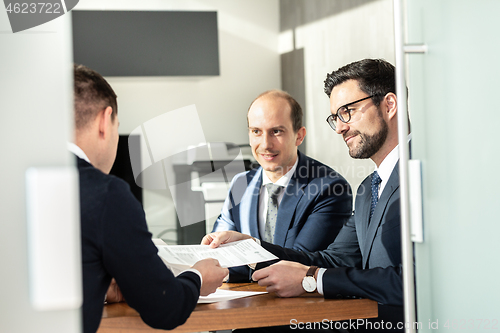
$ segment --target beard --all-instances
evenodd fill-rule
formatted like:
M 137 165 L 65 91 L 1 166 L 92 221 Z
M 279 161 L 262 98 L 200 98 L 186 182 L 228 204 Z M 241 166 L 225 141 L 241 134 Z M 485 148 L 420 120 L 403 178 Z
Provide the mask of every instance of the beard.
M 359 159 L 365 159 L 369 158 L 378 152 L 385 142 L 388 134 L 388 126 L 381 116 L 378 119 L 380 130 L 376 133 L 372 135 L 362 133 L 358 131 L 353 131 L 345 134 L 345 138 L 352 135 L 357 135 L 360 139 L 360 143 L 356 146 L 349 147 L 349 153 L 352 158 Z

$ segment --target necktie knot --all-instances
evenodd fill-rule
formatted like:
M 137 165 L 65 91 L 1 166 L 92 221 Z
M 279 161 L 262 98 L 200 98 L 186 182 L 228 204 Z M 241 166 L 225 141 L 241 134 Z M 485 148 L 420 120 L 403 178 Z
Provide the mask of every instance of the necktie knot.
M 283 188 L 283 186 L 274 184 L 272 183 L 270 183 L 265 185 L 269 198 L 272 198 L 272 200 L 277 200 L 277 198 L 281 192 L 281 191 Z
M 378 186 L 381 182 L 382 181 L 377 171 L 374 171 L 372 177 L 371 181 L 372 187 L 377 187 L 377 193 L 378 191 Z

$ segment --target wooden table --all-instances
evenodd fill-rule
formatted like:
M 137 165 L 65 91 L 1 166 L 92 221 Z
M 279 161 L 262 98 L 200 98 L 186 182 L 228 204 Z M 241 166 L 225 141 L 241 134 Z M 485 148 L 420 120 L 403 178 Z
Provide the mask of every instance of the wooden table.
M 273 294 L 265 294 L 208 304 L 198 304 L 185 324 L 176 328 L 175 332 L 192 332 L 226 330 L 239 328 L 262 327 L 284 325 L 290 325 L 290 320 L 295 319 L 299 322 L 320 322 L 326 319 L 333 321 L 366 318 L 374 318 L 378 316 L 377 302 L 366 299 L 345 299 L 339 300 L 325 299 L 320 294 L 315 293 L 293 298 L 280 298 Z M 162 331 L 153 329 L 144 323 L 137 312 L 124 303 L 117 303 L 105 305 L 102 319 L 98 333 L 120 332 L 125 333 Z M 231 284 L 226 283 L 220 288 L 245 291 L 266 291 L 255 283 Z

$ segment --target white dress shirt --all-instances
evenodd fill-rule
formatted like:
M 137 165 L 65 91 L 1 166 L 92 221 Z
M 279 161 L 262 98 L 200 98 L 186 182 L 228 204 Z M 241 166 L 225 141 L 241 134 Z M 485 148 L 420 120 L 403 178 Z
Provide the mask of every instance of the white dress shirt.
M 80 147 L 73 143 L 69 142 L 67 142 L 67 149 L 78 157 L 86 161 L 90 164 L 92 164 L 89 159 L 87 155 L 85 153 Z

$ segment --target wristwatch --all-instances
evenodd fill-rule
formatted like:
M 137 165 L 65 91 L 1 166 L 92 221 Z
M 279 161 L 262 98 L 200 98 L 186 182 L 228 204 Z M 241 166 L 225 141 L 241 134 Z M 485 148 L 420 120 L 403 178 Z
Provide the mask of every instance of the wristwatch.
M 316 280 L 314 276 L 316 271 L 319 268 L 316 266 L 310 266 L 310 267 L 307 272 L 305 277 L 304 277 L 302 282 L 302 286 L 306 292 L 314 292 L 316 289 L 317 284 Z

